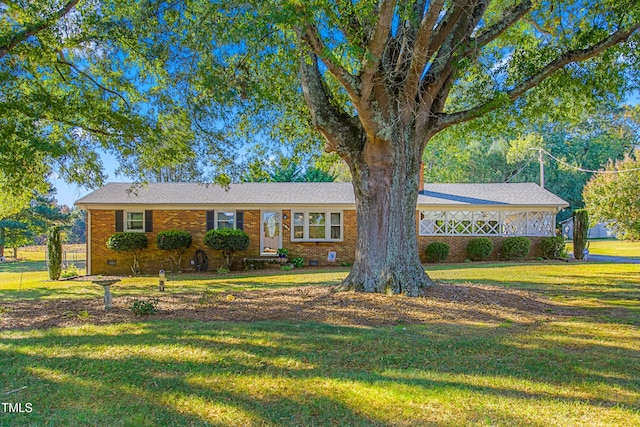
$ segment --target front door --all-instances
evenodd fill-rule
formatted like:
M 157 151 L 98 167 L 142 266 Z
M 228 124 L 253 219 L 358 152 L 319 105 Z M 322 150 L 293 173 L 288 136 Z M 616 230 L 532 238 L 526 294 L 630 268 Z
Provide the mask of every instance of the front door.
M 266 256 L 276 256 L 278 248 L 280 248 L 282 244 L 281 225 L 281 211 L 261 211 L 261 255 Z

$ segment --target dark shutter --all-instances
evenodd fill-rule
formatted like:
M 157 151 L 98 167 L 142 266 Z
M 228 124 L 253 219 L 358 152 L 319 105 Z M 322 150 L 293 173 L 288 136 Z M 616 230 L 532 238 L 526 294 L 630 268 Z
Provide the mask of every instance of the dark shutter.
M 215 228 L 215 211 L 207 211 L 206 214 L 206 232 Z
M 145 222 L 145 232 L 152 232 L 153 230 L 153 211 L 149 210 L 145 210 L 144 214 Z
M 123 230 L 123 210 L 116 210 L 115 213 L 115 231 L 118 232 L 122 232 Z
M 236 211 L 236 229 L 240 230 L 244 230 L 244 212 L 242 211 Z

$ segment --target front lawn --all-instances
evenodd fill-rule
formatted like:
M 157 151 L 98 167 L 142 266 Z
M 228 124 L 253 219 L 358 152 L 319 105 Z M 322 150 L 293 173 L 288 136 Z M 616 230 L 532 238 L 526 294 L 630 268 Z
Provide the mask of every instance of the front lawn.
M 440 283 L 426 299 L 334 293 L 327 288 L 345 276 L 346 270 L 304 271 L 293 274 L 207 276 L 184 276 L 168 284 L 164 301 L 181 301 L 184 307 L 174 310 L 168 305 L 157 316 L 133 317 L 101 324 L 100 290 L 95 285 L 71 282 L 23 281 L 22 286 L 0 274 L 0 383 L 3 402 L 31 404 L 31 413 L 0 412 L 0 425 L 98 425 L 121 426 L 208 425 L 224 426 L 427 425 L 640 426 L 640 265 L 583 263 L 428 265 L 430 275 Z M 89 306 L 88 315 L 65 319 L 65 327 L 6 329 L 12 308 L 26 305 L 37 306 L 45 315 L 68 303 Z M 156 278 L 126 279 L 114 287 L 114 300 L 159 295 Z
M 627 241 L 612 239 L 591 239 L 589 242 L 589 253 L 595 255 L 622 256 L 640 258 L 640 241 Z M 567 244 L 567 250 L 570 254 L 573 249 L 572 243 L 570 240 Z

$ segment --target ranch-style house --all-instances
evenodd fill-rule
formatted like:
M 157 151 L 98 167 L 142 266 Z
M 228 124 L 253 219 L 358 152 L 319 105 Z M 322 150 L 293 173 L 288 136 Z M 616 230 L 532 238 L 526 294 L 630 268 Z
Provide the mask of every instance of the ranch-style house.
M 325 265 L 329 263 L 328 254 L 335 251 L 335 263 L 353 262 L 355 254 L 356 228 L 355 198 L 352 183 L 253 183 L 231 184 L 228 188 L 194 183 L 151 183 L 145 186 L 134 186 L 129 183 L 110 183 L 77 200 L 76 205 L 87 212 L 87 274 L 129 274 L 129 268 L 115 253 L 106 247 L 106 241 L 114 232 L 127 231 L 147 233 L 150 243 L 141 264 L 143 272 L 151 274 L 169 267 L 167 252 L 157 249 L 155 243 L 156 232 L 167 230 L 183 230 L 191 233 L 194 242 L 184 255 L 183 271 L 191 269 L 190 261 L 200 248 L 208 255 L 210 270 L 222 265 L 222 257 L 204 244 L 203 237 L 208 230 L 216 228 L 236 228 L 244 230 L 250 237 L 249 249 L 235 257 L 240 263 L 243 258 L 277 257 L 277 249 L 283 247 L 289 249 L 289 256 L 302 256 L 306 263 Z M 555 235 L 556 214 L 568 205 L 565 201 L 534 183 L 501 184 L 422 184 L 416 205 L 416 224 L 421 258 L 427 245 L 435 240 L 450 244 L 449 261 L 463 261 L 466 257 L 465 251 L 468 240 L 480 236 L 494 240 L 494 260 L 498 257 L 502 239 L 511 236 L 528 236 L 532 242 L 531 258 L 537 256 L 538 243 L 544 237 Z

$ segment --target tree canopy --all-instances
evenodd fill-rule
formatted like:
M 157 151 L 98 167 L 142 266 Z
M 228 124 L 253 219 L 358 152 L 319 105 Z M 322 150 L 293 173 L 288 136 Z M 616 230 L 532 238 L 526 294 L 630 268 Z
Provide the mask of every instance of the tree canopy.
M 10 6 L 11 20 L 2 26 L 0 70 L 7 85 L 0 94 L 0 118 L 8 123 L 7 129 L 29 129 L 25 136 L 13 130 L 2 138 L 21 136 L 9 146 L 17 153 L 32 152 L 58 159 L 58 168 L 70 178 L 95 171 L 96 158 L 77 169 L 66 166 L 80 154 L 90 159 L 95 142 L 125 155 L 170 159 L 174 149 L 205 156 L 217 176 L 236 167 L 236 148 L 250 139 L 318 149 L 323 138 L 327 150 L 338 154 L 349 167 L 355 191 L 358 241 L 354 266 L 342 287 L 359 291 L 422 294 L 431 283 L 418 258 L 415 223 L 418 170 L 426 146 L 443 130 L 474 120 L 501 130 L 510 125 L 510 117 L 580 117 L 602 102 L 619 102 L 625 93 L 638 87 L 638 30 L 640 26 L 640 6 L 637 1 L 603 0 L 456 0 L 265 1 L 189 0 L 182 2 L 137 1 L 130 4 L 113 0 L 102 3 L 35 2 L 28 20 Z M 60 12 L 69 5 L 82 13 L 63 15 L 74 23 L 72 30 L 59 36 Z M 174 140 L 165 136 L 184 130 L 187 134 Z M 2 111 L 20 111 L 18 120 Z
M 575 119 L 548 121 L 537 124 L 525 121 L 498 134 L 492 129 L 488 131 L 474 123 L 451 128 L 437 135 L 426 148 L 423 157 L 425 161 L 425 181 L 434 183 L 457 182 L 539 182 L 539 165 L 537 148 L 541 148 L 559 160 L 543 155 L 545 180 L 545 188 L 569 202 L 570 208 L 558 214 L 558 220 L 563 220 L 571 216 L 572 210 L 584 207 L 582 196 L 583 187 L 593 174 L 583 170 L 597 170 L 605 166 L 611 159 L 617 160 L 632 152 L 634 146 L 640 142 L 639 124 L 637 120 L 638 107 L 601 105 L 594 113 Z
M 584 189 L 584 197 L 587 208 L 593 221 L 609 223 L 620 238 L 636 240 L 640 239 L 640 150 L 636 150 L 634 154 L 626 156 L 623 160 L 609 163 L 602 173 L 595 175 L 587 184 Z

